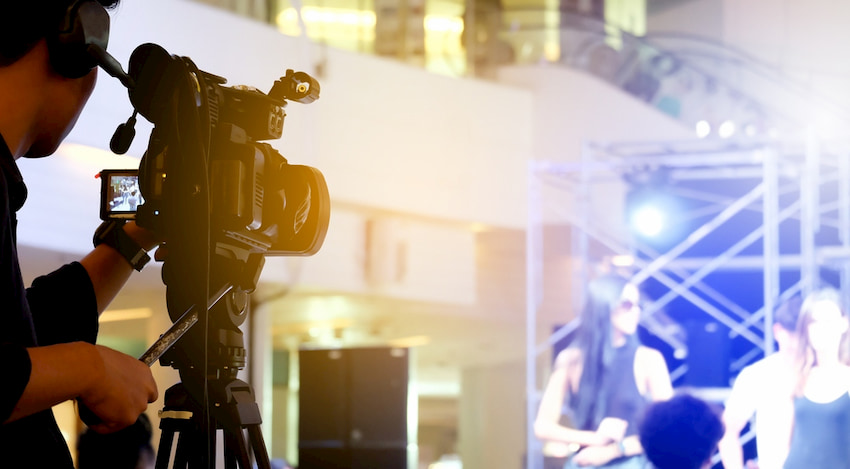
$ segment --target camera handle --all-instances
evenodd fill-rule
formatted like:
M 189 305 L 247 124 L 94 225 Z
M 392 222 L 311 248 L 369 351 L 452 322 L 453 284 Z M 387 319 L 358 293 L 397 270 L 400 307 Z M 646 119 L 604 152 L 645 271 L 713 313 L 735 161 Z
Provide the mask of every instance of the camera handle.
M 199 317 L 198 308 L 193 305 L 176 321 L 145 351 L 139 359 L 147 365 L 151 366 L 161 358 L 163 354 L 167 351 L 193 326 L 198 322 Z M 207 310 L 216 304 L 234 287 L 231 285 L 224 285 L 211 300 L 208 306 Z

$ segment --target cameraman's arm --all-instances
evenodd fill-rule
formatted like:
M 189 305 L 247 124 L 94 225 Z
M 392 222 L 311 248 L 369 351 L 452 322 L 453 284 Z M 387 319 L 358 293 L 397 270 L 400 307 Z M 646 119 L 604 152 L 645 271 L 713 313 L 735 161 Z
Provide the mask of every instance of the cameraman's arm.
M 133 269 L 126 259 L 117 251 L 106 244 L 100 244 L 80 261 L 83 266 L 88 273 L 95 291 L 98 313 L 102 313 L 112 301 L 129 278 Z M 141 247 L 147 250 L 153 249 L 158 243 L 154 234 L 150 231 L 137 226 L 134 221 L 130 221 L 123 226 L 124 231 Z
M 82 341 L 27 349 L 31 368 L 26 386 L 6 422 L 13 421 L 46 409 L 65 401 L 78 398 L 103 421 L 97 427 L 98 431 L 114 431 L 133 423 L 149 402 L 153 402 L 157 397 L 156 385 L 147 366 L 132 357 L 101 346 L 91 345 Z

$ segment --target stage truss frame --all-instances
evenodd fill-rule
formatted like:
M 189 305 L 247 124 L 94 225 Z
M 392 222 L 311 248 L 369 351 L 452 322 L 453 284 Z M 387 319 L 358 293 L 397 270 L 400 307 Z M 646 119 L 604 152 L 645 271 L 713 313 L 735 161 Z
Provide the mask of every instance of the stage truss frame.
M 526 241 L 526 337 L 527 469 L 542 467 L 542 443 L 534 436 L 533 425 L 546 376 L 540 359 L 579 325 L 575 319 L 551 334 L 542 333 L 537 314 L 543 301 L 544 267 L 543 228 L 548 224 L 567 224 L 571 230 L 573 270 L 571 308 L 577 312 L 583 303 L 583 289 L 595 268 L 588 254 L 591 239 L 618 254 L 633 255 L 639 249 L 649 261 L 634 255 L 633 281 L 639 284 L 651 277 L 670 289 L 642 312 L 641 324 L 676 351 L 687 347 L 656 318 L 658 312 L 674 298 L 681 297 L 697 306 L 714 320 L 729 327 L 730 335 L 746 338 L 753 346 L 750 352 L 730 363 L 733 374 L 760 356 L 773 353 L 773 308 L 795 294 L 807 295 L 817 284 L 820 268 L 827 265 L 839 272 L 841 286 L 850 285 L 850 152 L 845 145 L 821 142 L 811 132 L 804 141 L 758 140 L 699 140 L 639 143 L 585 143 L 579 162 L 530 161 L 528 171 L 528 225 Z M 593 186 L 621 179 L 624 173 L 650 168 L 664 168 L 677 179 L 732 179 L 753 178 L 758 181 L 747 194 L 734 198 L 718 193 L 714 199 L 716 213 L 678 244 L 664 252 L 646 256 L 646 248 L 594 223 Z M 740 269 L 763 272 L 763 307 L 751 312 L 701 281 L 706 275 L 721 269 Z M 688 258 L 682 253 L 745 209 L 761 212 L 761 225 L 710 258 Z M 780 254 L 779 223 L 790 218 L 799 220 L 799 254 Z M 825 225 L 838 230 L 838 244 L 818 245 L 815 233 Z M 799 269 L 799 282 L 780 291 L 780 270 Z M 821 201 L 820 186 L 830 182 L 838 185 L 837 197 Z M 747 246 L 761 241 L 763 255 L 742 255 Z M 797 199 L 788 203 L 785 185 L 796 180 Z M 559 207 L 568 208 L 554 215 L 545 210 L 553 194 Z M 683 365 L 670 371 L 674 380 L 686 373 Z M 841 288 L 845 303 L 850 305 L 850 290 Z

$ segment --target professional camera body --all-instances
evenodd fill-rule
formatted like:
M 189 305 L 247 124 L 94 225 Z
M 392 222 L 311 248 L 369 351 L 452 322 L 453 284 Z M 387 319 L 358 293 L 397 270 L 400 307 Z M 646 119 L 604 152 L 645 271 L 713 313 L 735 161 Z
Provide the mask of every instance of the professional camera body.
M 129 73 L 136 83 L 129 96 L 136 110 L 156 125 L 140 167 L 139 183 L 144 200 L 138 207 L 137 221 L 168 239 L 185 220 L 179 210 L 181 199 L 198 197 L 204 181 L 192 181 L 193 175 L 208 180 L 210 227 L 214 242 L 235 249 L 271 256 L 313 255 L 321 247 L 328 226 L 330 205 L 327 186 L 321 173 L 316 168 L 291 164 L 270 145 L 261 141 L 281 138 L 287 101 L 310 103 L 319 98 L 319 83 L 306 73 L 289 70 L 273 86 L 268 94 L 246 87 L 224 87 L 225 79 L 194 68 L 188 59 L 171 56 L 157 44 L 143 44 L 131 56 Z M 181 147 L 181 154 L 175 154 L 175 147 Z

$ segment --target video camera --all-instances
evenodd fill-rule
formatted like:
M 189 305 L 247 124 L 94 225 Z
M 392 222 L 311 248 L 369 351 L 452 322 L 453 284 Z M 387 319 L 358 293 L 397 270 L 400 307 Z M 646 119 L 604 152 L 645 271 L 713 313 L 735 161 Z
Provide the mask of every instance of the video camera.
M 168 252 L 162 268 L 168 311 L 174 324 L 139 359 L 149 365 L 158 360 L 179 370 L 182 381 L 165 391 L 165 404 L 161 416 L 162 435 L 157 466 L 167 467 L 174 435 L 178 432 L 175 466 L 214 467 L 216 429 L 225 430 L 224 451 L 227 467 L 271 467 L 260 429 L 262 420 L 250 386 L 236 376 L 246 363 L 246 350 L 239 326 L 243 323 L 266 256 L 295 256 L 315 254 L 323 243 L 328 228 L 330 203 L 326 182 L 317 168 L 291 164 L 264 140 L 281 138 L 287 101 L 309 103 L 319 98 L 319 83 L 307 74 L 290 70 L 274 84 L 268 94 L 245 86 L 225 87 L 226 79 L 198 69 L 187 57 L 172 56 L 157 44 L 142 44 L 131 54 L 128 73 L 106 63 L 107 69 L 127 86 L 134 111 L 128 122 L 119 126 L 110 145 L 114 153 L 126 153 L 135 134 L 134 125 L 138 113 L 154 124 L 138 173 L 114 170 L 102 171 L 102 219 L 132 219 L 162 237 Z M 248 453 L 249 443 L 258 464 L 252 466 Z M 181 448 L 181 444 L 197 444 L 197 448 Z
M 330 205 L 327 185 L 320 171 L 310 166 L 292 165 L 265 140 L 281 138 L 288 100 L 307 104 L 319 98 L 319 83 L 306 73 L 290 70 L 274 84 L 268 94 L 245 86 L 225 87 L 226 79 L 198 69 L 188 57 L 173 56 L 157 44 L 142 44 L 132 53 L 127 74 L 123 77 L 134 111 L 128 122 L 119 126 L 109 145 L 115 153 L 126 153 L 135 134 L 133 127 L 138 113 L 154 124 L 138 173 L 116 170 L 103 170 L 101 217 L 105 219 L 135 218 L 137 224 L 158 234 L 168 249 L 161 276 L 167 287 L 166 300 L 174 331 L 181 331 L 166 342 L 161 338 L 142 358 L 147 364 L 157 359 L 180 370 L 183 378 L 193 384 L 209 373 L 235 377 L 235 371 L 245 366 L 245 350 L 239 326 L 245 321 L 250 293 L 255 290 L 266 256 L 307 256 L 319 251 L 328 229 Z M 136 199 L 132 191 L 138 187 L 140 198 Z M 197 321 L 201 327 L 189 329 Z M 181 346 L 170 349 L 179 340 Z
M 313 255 L 321 247 L 328 227 L 330 206 L 327 185 L 320 171 L 309 166 L 292 165 L 270 145 L 260 141 L 281 138 L 287 101 L 310 103 L 319 98 L 320 84 L 306 73 L 290 70 L 274 84 L 268 94 L 245 86 L 225 87 L 226 79 L 197 69 L 189 59 L 172 56 L 157 44 L 143 44 L 132 53 L 128 73 L 134 85 L 128 92 L 135 111 L 127 124 L 120 125 L 110 145 L 116 153 L 125 153 L 133 137 L 136 111 L 156 125 L 137 174 L 141 198 L 127 201 L 127 194 L 115 194 L 119 184 L 130 184 L 133 171 L 103 170 L 101 218 L 136 218 L 138 224 L 159 234 L 168 241 L 186 230 L 187 219 L 180 209 L 198 210 L 202 204 L 185 203 L 200 196 L 204 187 L 208 191 L 211 239 L 218 247 L 272 256 Z

